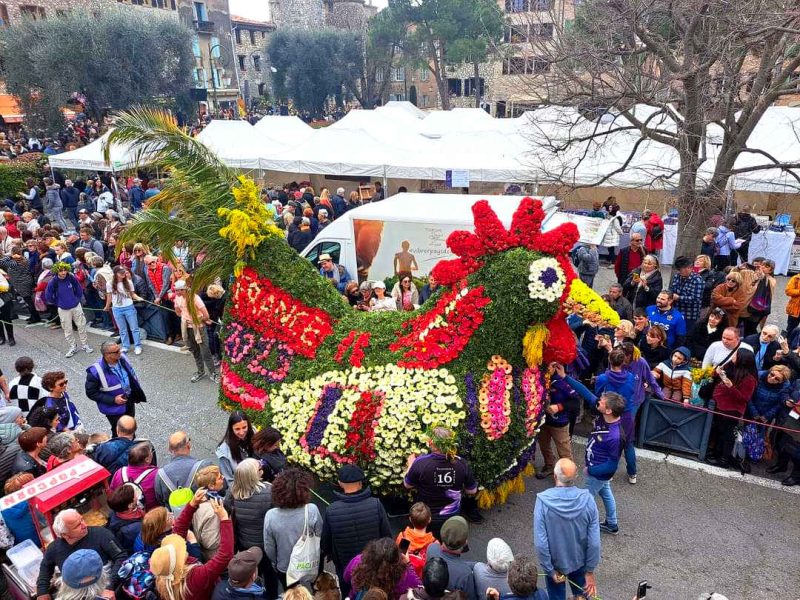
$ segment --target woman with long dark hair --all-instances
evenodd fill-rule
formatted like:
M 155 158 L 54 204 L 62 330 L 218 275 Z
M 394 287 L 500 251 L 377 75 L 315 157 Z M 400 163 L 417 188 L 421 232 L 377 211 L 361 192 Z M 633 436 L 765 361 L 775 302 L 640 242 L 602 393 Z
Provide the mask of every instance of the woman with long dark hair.
M 235 411 L 230 414 L 224 438 L 216 449 L 216 454 L 219 460 L 220 470 L 229 488 L 233 483 L 236 466 L 246 458 L 255 458 L 252 441 L 254 434 L 253 426 L 246 414 L 241 411 Z
M 738 466 L 732 455 L 735 439 L 734 432 L 738 419 L 742 418 L 756 388 L 757 382 L 757 374 L 754 354 L 749 350 L 740 348 L 725 365 L 717 368 L 715 374 L 716 383 L 712 397 L 716 405 L 716 411 L 721 414 L 714 414 L 711 428 L 710 441 L 714 446 L 706 461 L 724 467 Z
M 687 341 L 689 345 L 693 358 L 701 363 L 706 351 L 712 343 L 721 340 L 723 331 L 728 327 L 728 319 L 727 314 L 724 309 L 717 307 L 708 311 L 707 315 L 696 323 Z
M 411 564 L 404 559 L 396 543 L 390 538 L 380 538 L 369 542 L 361 553 L 352 559 L 345 570 L 344 575 L 345 581 L 351 585 L 352 590 L 351 595 L 357 595 L 359 591 L 377 588 L 385 592 L 389 598 L 399 598 L 405 596 L 408 590 L 418 587 L 421 583 Z

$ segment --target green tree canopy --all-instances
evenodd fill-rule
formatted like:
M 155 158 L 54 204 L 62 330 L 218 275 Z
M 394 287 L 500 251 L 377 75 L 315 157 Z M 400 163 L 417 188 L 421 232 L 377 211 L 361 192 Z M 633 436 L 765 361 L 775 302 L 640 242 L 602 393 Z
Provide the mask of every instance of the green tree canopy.
M 267 50 L 271 64 L 277 71 L 274 75 L 275 94 L 280 98 L 291 99 L 297 108 L 315 115 L 322 115 L 327 101 L 331 98 L 341 105 L 346 93 L 352 93 L 356 90 L 364 69 L 364 53 L 363 38 L 351 32 L 330 29 L 314 30 L 278 30 L 270 38 Z
M 404 63 L 416 68 L 428 68 L 436 81 L 442 108 L 447 110 L 450 106 L 445 65 L 467 62 L 476 65 L 487 60 L 502 41 L 504 23 L 502 14 L 495 0 L 390 0 L 389 5 L 382 13 L 382 25 L 385 30 L 402 31 L 399 43 Z
M 85 14 L 75 11 L 47 20 L 23 20 L 2 31 L 0 42 L 4 77 L 8 90 L 19 98 L 27 119 L 36 129 L 53 130 L 64 124 L 61 109 L 75 92 L 86 97 L 88 113 L 100 118 L 104 111 L 124 109 L 136 104 L 159 103 L 187 96 L 193 60 L 191 46 L 192 32 L 172 17 L 148 12 L 146 20 L 138 10 L 111 8 L 93 15 L 88 26 Z

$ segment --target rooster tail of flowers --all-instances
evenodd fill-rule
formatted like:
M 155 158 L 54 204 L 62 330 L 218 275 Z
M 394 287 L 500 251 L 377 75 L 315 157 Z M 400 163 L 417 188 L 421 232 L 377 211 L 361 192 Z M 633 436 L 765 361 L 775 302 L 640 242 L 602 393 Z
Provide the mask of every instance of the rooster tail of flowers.
M 534 467 L 530 464 L 514 478 L 504 481 L 495 488 L 491 489 L 484 488 L 479 491 L 477 497 L 478 507 L 483 510 L 488 510 L 495 506 L 504 504 L 512 493 L 524 494 L 526 490 L 525 478 L 534 474 Z
M 544 346 L 548 343 L 550 336 L 550 332 L 544 324 L 535 324 L 528 329 L 523 339 L 523 355 L 529 367 L 535 367 L 542 363 Z

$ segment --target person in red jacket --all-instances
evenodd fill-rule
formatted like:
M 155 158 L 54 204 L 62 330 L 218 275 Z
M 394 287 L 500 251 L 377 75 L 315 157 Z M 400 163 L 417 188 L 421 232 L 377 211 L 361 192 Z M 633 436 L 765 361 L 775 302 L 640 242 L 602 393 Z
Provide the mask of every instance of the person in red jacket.
M 722 414 L 714 414 L 709 441 L 714 446 L 706 460 L 710 463 L 725 467 L 737 466 L 732 455 L 735 439 L 734 430 L 739 418 L 743 417 L 748 403 L 752 397 L 757 385 L 755 356 L 752 351 L 740 348 L 726 364 L 717 368 L 715 374 L 716 383 L 712 397 L 716 405 L 716 411 Z
M 664 244 L 663 239 L 665 226 L 663 221 L 656 212 L 652 212 L 645 223 L 647 234 L 645 242 L 645 247 L 648 253 L 653 254 L 662 249 Z
M 190 502 L 183 509 L 173 525 L 173 534 L 166 536 L 163 540 L 160 547 L 153 552 L 150 559 L 150 570 L 156 578 L 156 590 L 162 600 L 208 600 L 233 556 L 234 539 L 233 526 L 228 514 L 221 501 L 213 499 L 206 500 L 206 489 L 199 488 Z M 203 501 L 209 501 L 220 522 L 220 545 L 215 555 L 205 564 L 187 564 L 186 536 L 197 508 Z

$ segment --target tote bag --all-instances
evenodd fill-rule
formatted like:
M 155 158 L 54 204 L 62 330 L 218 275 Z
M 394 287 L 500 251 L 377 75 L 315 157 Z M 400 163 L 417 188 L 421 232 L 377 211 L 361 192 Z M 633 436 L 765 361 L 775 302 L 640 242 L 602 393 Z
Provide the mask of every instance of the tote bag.
M 308 504 L 305 507 L 305 520 L 303 532 L 300 538 L 294 546 L 291 554 L 286 574 L 287 584 L 289 586 L 299 581 L 313 582 L 317 575 L 319 569 L 320 551 L 320 538 L 314 534 L 314 532 L 309 530 L 308 515 Z

